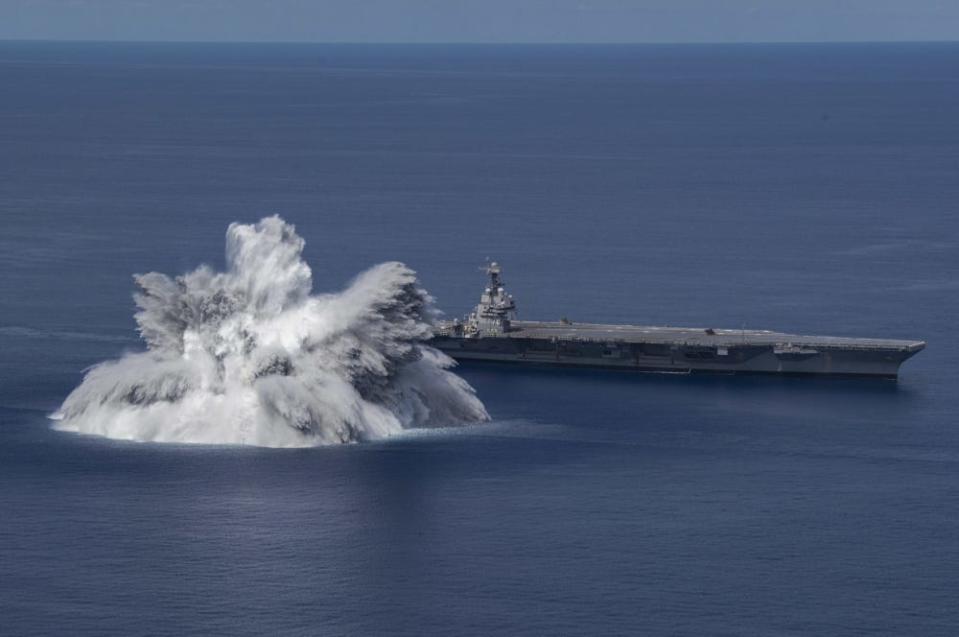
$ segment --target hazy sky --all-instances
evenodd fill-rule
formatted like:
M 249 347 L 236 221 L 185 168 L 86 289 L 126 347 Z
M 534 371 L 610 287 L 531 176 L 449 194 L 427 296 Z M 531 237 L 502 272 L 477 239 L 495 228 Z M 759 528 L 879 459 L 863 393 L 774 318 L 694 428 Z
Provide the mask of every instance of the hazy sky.
M 959 0 L 0 0 L 0 38 L 130 40 L 424 42 L 631 42 L 959 40 Z

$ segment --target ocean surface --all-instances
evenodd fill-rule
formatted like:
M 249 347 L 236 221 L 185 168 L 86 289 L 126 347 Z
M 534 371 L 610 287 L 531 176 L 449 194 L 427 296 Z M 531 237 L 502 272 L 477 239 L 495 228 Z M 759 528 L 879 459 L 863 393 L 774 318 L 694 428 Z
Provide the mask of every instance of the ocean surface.
M 158 45 L 2 42 L 0 57 L 0 635 L 959 635 L 959 330 L 959 44 L 679 46 L 418 46 Z M 91 364 L 143 348 L 134 329 L 131 274 L 154 270 L 176 275 L 204 263 L 223 268 L 225 227 L 276 213 L 297 226 L 318 292 L 338 290 L 373 263 L 398 259 L 410 265 L 449 316 L 462 315 L 479 299 L 486 257 L 500 261 L 523 318 L 777 329 L 817 334 L 923 339 L 929 347 L 904 365 L 898 381 L 673 376 L 461 366 L 494 420 L 474 427 L 413 431 L 374 442 L 296 450 L 126 442 L 59 432 L 48 419 Z

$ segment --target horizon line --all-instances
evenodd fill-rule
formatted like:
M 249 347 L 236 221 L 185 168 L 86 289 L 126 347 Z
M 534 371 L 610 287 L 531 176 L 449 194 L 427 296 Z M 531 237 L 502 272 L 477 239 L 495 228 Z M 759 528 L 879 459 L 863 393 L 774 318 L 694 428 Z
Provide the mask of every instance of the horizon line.
M 342 40 L 210 40 L 110 39 L 81 38 L 77 39 L 35 38 L 10 38 L 0 37 L 0 43 L 58 43 L 91 44 L 172 44 L 235 45 L 326 45 L 351 46 L 684 46 L 688 46 L 813 45 L 921 44 L 958 44 L 959 39 L 949 40 L 932 39 L 926 40 L 904 39 L 882 40 L 742 40 L 692 41 L 612 41 L 608 42 L 594 41 L 508 41 L 488 40 L 466 41 L 418 41 L 406 40 L 384 41 Z

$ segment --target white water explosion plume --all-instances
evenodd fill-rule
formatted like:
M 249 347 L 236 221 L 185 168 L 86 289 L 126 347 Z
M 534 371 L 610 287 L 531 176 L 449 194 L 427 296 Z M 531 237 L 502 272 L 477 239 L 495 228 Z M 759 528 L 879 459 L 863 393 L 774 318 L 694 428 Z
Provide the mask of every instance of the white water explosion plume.
M 302 259 L 304 242 L 291 225 L 274 215 L 254 225 L 231 224 L 227 230 L 226 272 L 216 272 L 205 266 L 173 279 L 157 272 L 137 276 L 136 320 L 148 350 L 94 366 L 56 414 L 58 429 L 114 438 L 145 441 L 276 446 L 302 446 L 355 441 L 391 435 L 412 426 L 443 426 L 489 420 L 484 407 L 466 382 L 448 370 L 454 361 L 424 342 L 432 335 L 432 298 L 418 285 L 414 271 L 399 262 L 382 263 L 359 275 L 346 290 L 336 294 L 312 295 L 311 269 Z

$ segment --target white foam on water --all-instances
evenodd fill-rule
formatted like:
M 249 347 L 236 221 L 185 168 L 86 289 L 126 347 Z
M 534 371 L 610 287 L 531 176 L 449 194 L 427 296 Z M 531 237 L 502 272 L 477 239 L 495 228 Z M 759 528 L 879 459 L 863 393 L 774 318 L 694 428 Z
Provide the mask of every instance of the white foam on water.
M 455 362 L 427 344 L 435 314 L 430 295 L 418 285 L 415 272 L 399 262 L 382 263 L 359 275 L 343 292 L 313 295 L 311 269 L 302 259 L 303 241 L 292 226 L 275 215 L 252 225 L 232 223 L 227 232 L 227 271 L 218 273 L 205 265 L 176 279 L 155 272 L 136 276 L 136 320 L 148 350 L 94 366 L 53 417 L 57 429 L 124 440 L 293 447 L 350 442 L 390 436 L 411 427 L 442 427 L 489 420 L 487 412 L 470 385 L 449 370 Z

